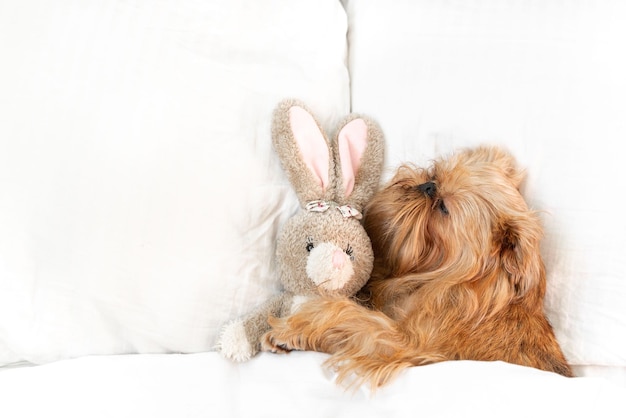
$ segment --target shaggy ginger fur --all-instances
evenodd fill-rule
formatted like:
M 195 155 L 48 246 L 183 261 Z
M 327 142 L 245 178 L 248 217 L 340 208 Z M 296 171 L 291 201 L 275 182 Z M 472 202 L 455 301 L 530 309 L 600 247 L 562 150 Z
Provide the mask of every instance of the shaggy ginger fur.
M 329 298 L 304 303 L 298 312 L 287 318 L 271 319 L 272 330 L 263 337 L 263 348 L 268 351 L 313 350 L 333 354 L 327 362 L 338 371 L 340 382 L 352 376 L 375 387 L 383 385 L 405 368 L 446 360 L 499 360 L 573 376 L 544 312 L 545 272 L 540 253 L 541 226 L 538 217 L 528 207 L 519 191 L 523 175 L 509 154 L 499 148 L 481 147 L 461 151 L 445 159 L 438 159 L 429 170 L 402 166 L 389 184 L 374 197 L 366 210 L 365 227 L 372 241 L 376 259 L 372 277 L 363 291 L 367 307 L 349 298 Z

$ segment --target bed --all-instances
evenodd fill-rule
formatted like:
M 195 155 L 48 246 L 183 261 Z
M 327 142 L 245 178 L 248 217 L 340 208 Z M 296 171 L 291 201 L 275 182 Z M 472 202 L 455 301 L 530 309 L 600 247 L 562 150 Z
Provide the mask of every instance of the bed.
M 623 143 L 626 136 L 626 4 L 617 0 L 574 2 L 528 0 L 414 1 L 351 0 L 69 1 L 0 2 L 0 303 L 0 416 L 133 416 L 410 416 L 553 416 L 557 415 L 626 416 L 626 219 L 623 215 Z M 389 385 L 373 393 L 363 387 L 351 391 L 337 385 L 322 353 L 261 354 L 246 363 L 231 363 L 213 350 L 221 325 L 245 313 L 280 290 L 273 259 L 277 232 L 299 205 L 272 151 L 269 130 L 273 106 L 287 96 L 304 100 L 327 129 L 349 112 L 365 113 L 380 122 L 387 143 L 384 179 L 404 160 L 420 164 L 459 147 L 488 143 L 508 147 L 528 173 L 523 191 L 532 207 L 540 211 L 545 230 L 542 250 L 548 274 L 546 310 L 564 352 L 578 377 L 572 379 L 502 362 L 452 361 L 409 369 Z

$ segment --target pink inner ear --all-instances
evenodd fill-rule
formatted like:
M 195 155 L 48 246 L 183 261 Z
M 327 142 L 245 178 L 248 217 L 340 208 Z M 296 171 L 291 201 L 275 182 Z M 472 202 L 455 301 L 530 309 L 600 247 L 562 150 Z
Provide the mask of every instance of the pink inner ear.
M 367 146 L 367 124 L 361 119 L 355 119 L 344 126 L 341 130 L 338 136 L 338 143 L 343 180 L 343 184 L 346 197 L 350 196 L 354 188 L 356 175 L 360 167 L 363 155 Z
M 290 125 L 295 139 L 298 146 L 303 160 L 313 175 L 314 179 L 318 181 L 323 190 L 326 190 L 329 183 L 329 150 L 325 139 L 313 117 L 304 109 L 298 106 L 294 106 L 289 109 Z

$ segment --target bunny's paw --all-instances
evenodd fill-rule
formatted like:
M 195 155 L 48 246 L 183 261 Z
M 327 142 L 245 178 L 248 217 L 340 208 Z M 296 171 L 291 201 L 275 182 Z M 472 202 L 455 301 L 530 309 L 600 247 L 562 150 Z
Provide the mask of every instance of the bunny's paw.
M 244 326 L 242 320 L 236 320 L 224 326 L 215 349 L 220 352 L 225 358 L 238 362 L 242 362 L 250 360 L 256 353 L 256 351 L 247 338 Z

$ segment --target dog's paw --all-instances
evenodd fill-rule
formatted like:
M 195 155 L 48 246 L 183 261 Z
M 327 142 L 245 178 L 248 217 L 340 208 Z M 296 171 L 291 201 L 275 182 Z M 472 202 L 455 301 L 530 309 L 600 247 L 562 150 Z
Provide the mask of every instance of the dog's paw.
M 288 345 L 286 341 L 281 341 L 277 332 L 270 330 L 263 335 L 261 339 L 261 350 L 264 351 L 281 354 L 289 353 L 295 349 Z
M 284 318 L 270 318 L 269 322 L 272 328 L 261 337 L 261 349 L 264 351 L 268 351 L 276 353 L 285 353 L 296 350 L 306 350 L 308 349 L 300 329 L 296 328 L 293 328 L 291 321 L 287 320 Z
M 227 359 L 238 362 L 242 362 L 250 360 L 256 353 L 256 351 L 247 338 L 242 320 L 236 320 L 224 326 L 215 348 L 219 352 Z

